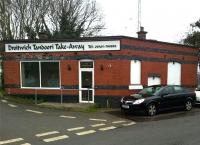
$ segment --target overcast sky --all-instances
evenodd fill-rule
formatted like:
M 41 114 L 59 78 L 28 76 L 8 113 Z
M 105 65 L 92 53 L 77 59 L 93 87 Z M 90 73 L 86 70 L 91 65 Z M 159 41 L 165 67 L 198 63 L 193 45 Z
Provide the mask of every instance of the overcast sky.
M 200 0 L 142 0 L 142 25 L 147 32 L 147 39 L 152 39 L 156 40 L 169 42 L 173 42 L 177 43 L 184 35 L 189 29 L 189 25 L 194 22 L 200 19 Z M 103 35 L 123 35 L 128 36 L 137 37 L 136 33 L 137 31 L 137 11 L 138 3 L 137 5 L 138 0 L 96 0 L 99 7 L 104 15 L 104 20 L 106 24 L 106 29 L 100 33 Z

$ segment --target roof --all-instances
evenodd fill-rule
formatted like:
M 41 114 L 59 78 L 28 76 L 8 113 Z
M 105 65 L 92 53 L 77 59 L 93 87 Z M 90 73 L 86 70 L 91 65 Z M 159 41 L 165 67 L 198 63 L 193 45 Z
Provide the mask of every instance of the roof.
M 155 40 L 147 39 L 141 39 L 133 37 L 120 35 L 118 36 L 106 36 L 90 37 L 84 37 L 76 38 L 60 39 L 38 39 L 34 40 L 26 39 L 10 40 L 6 40 L 0 41 L 0 43 L 4 43 L 2 44 L 9 43 L 36 43 L 49 42 L 53 42 L 62 41 L 60 42 L 67 41 L 73 42 L 80 41 L 106 41 L 126 39 L 135 40 L 143 42 L 157 43 L 161 44 L 165 44 L 177 46 L 191 48 L 200 49 L 200 48 L 193 46 L 186 45 L 174 43 L 168 42 L 159 41 Z

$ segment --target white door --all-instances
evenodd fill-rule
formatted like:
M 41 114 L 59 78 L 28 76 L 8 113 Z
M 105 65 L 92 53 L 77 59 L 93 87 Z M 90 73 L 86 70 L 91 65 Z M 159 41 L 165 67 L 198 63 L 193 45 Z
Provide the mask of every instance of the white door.
M 160 85 L 161 84 L 161 80 L 160 77 L 148 77 L 148 86 L 155 85 Z
M 79 70 L 79 102 L 84 103 L 94 103 L 94 76 L 93 61 L 80 61 Z
M 168 69 L 167 84 L 170 85 L 181 85 L 181 64 L 177 62 L 169 62 L 168 65 Z

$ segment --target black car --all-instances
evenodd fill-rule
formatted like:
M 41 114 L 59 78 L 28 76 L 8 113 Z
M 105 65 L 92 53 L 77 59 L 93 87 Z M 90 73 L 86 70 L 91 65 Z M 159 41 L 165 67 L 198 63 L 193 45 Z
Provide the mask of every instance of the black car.
M 152 95 L 135 95 L 127 97 L 123 97 L 121 100 L 121 105 L 120 105 L 122 110 L 131 111 L 145 111 L 147 114 L 148 115 L 152 116 L 157 114 L 160 110 L 170 109 L 178 107 L 183 107 L 188 111 L 192 109 L 193 104 L 195 101 L 196 96 L 195 92 L 186 88 L 179 86 L 173 85 L 170 86 L 165 86 L 161 87 Z

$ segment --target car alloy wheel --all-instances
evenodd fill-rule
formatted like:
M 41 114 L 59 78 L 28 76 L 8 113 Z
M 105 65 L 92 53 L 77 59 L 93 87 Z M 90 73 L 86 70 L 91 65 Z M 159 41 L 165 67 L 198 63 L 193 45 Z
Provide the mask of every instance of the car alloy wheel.
M 149 116 L 153 116 L 156 115 L 157 111 L 157 109 L 155 105 L 156 104 L 150 104 L 149 106 L 148 104 L 147 112 Z
M 191 100 L 187 100 L 185 104 L 185 107 L 186 111 L 190 111 L 192 108 L 192 104 Z

